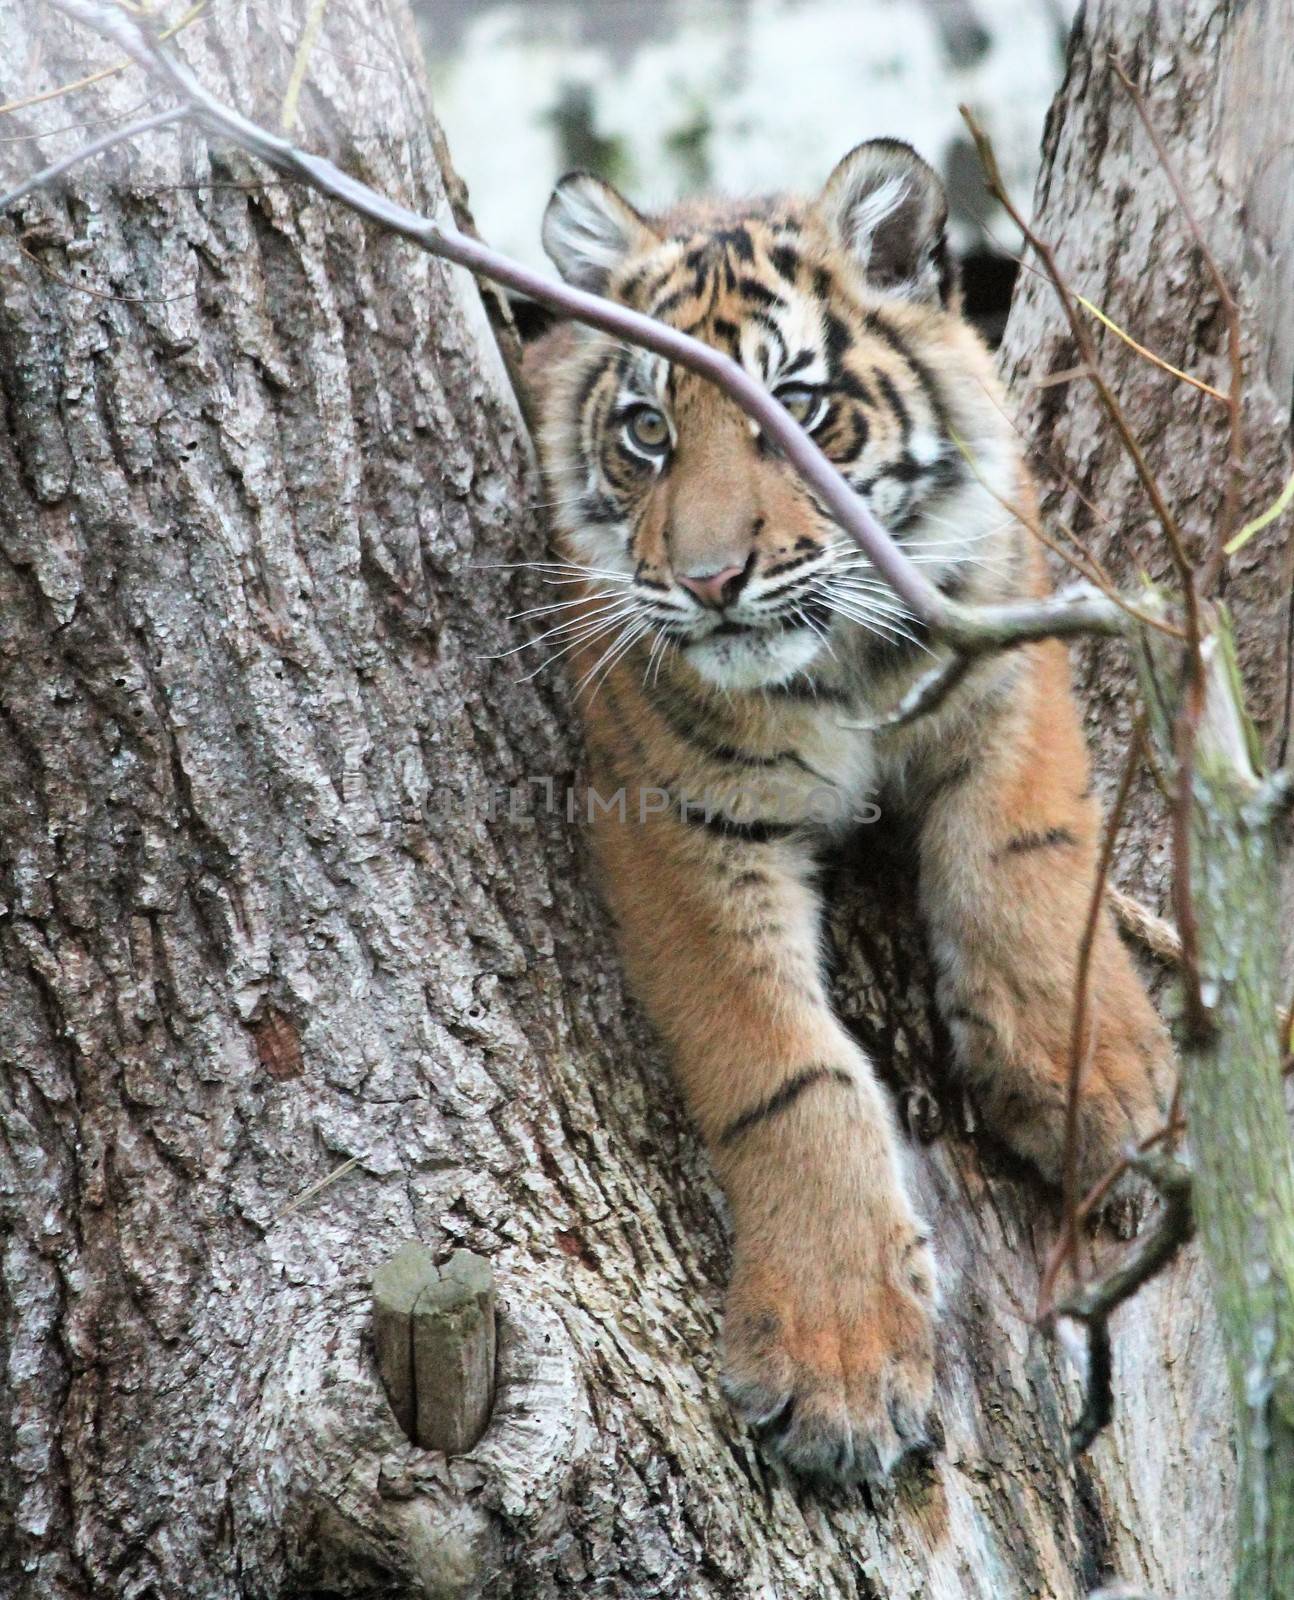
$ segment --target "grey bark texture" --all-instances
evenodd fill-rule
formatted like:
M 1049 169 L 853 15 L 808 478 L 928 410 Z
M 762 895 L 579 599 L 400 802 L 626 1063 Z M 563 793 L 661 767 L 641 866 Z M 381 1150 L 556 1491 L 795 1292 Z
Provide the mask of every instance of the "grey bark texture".
M 0 1218 L 0 1595 L 22 1600 L 304 1600 L 308 1596 L 823 1596 L 875 1600 L 1074 1600 L 1114 1576 L 1181 1600 L 1221 1600 L 1229 1581 L 1230 1411 L 1205 1282 L 1188 1257 L 1116 1318 L 1116 1424 L 1077 1465 L 1066 1444 L 1081 1399 L 1073 1368 L 1030 1321 L 1057 1203 L 969 1127 L 934 1014 L 902 840 L 877 830 L 831 868 L 839 1001 L 926 1140 L 913 1156 L 945 1269 L 941 1456 L 880 1499 L 821 1494 L 771 1475 L 718 1396 L 714 1340 L 728 1253 L 721 1200 L 656 1049 L 627 999 L 565 792 L 579 771 L 575 717 L 556 676 L 488 657 L 519 642 L 506 614 L 552 594 L 490 564 L 542 557 L 531 455 L 502 360 L 471 281 L 184 132 L 158 135 L 0 222 Z M 1289 445 L 1289 167 L 1278 43 L 1290 2 L 1122 4 L 1091 7 L 1050 131 L 1040 219 L 1081 288 L 1174 362 L 1223 372 L 1214 302 L 1131 110 L 1101 65 L 1111 40 L 1137 65 L 1193 192 L 1218 196 L 1206 225 L 1250 312 L 1255 506 L 1273 495 Z M 412 1238 L 440 1259 L 467 1247 L 493 1263 L 500 1317 L 496 1407 L 481 1443 L 454 1459 L 410 1445 L 389 1409 L 373 1353 L 369 1287 L 374 1268 Z M 424 211 L 454 190 L 398 0 L 330 6 L 302 99 L 303 140 Z M 1112 562 L 1159 564 L 1150 524 L 1082 387 L 1027 387 L 1073 361 L 1048 297 L 1027 282 L 1006 351 L 1054 513 L 1087 515 L 1047 466 L 1055 452 L 1106 516 L 1088 531 Z M 303 9 L 232 0 L 182 35 L 184 53 L 215 91 L 273 122 L 301 31 Z M 1221 435 L 1196 397 L 1111 347 L 1110 369 L 1199 534 L 1217 507 Z M 1289 547 L 1269 536 L 1244 558 L 1234 591 L 1254 698 L 1277 737 L 1285 691 Z M 0 0 L 4 100 L 108 66 L 106 51 L 13 0 Z M 130 73 L 7 118 L 17 134 L 129 112 L 142 90 Z M 1113 760 L 1126 722 L 1126 664 L 1107 645 L 1083 660 L 1097 746 Z M 1164 828 L 1147 797 L 1130 838 L 1124 881 L 1155 897 L 1163 890 Z M 0 186 L 86 137 L 78 132 L 0 147 Z M 530 805 L 486 805 L 491 793 L 530 785 Z

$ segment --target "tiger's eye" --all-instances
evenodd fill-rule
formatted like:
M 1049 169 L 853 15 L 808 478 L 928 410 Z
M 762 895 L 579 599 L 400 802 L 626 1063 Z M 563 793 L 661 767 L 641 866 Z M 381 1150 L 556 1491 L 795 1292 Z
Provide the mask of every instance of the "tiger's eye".
M 642 450 L 652 454 L 661 454 L 667 447 L 670 439 L 669 428 L 664 416 L 660 411 L 648 406 L 640 406 L 631 411 L 626 419 L 625 426 L 632 443 Z
M 796 422 L 807 429 L 813 426 L 823 408 L 822 396 L 814 389 L 803 387 L 789 387 L 777 392 L 775 397 Z

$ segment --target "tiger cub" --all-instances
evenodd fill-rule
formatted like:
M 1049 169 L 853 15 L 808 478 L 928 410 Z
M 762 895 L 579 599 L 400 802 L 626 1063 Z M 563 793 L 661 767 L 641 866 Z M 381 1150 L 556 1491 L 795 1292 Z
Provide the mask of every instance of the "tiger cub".
M 632 981 L 664 1038 L 729 1199 L 736 1243 L 723 1340 L 725 1392 L 771 1453 L 805 1474 L 876 1480 L 928 1437 L 937 1290 L 930 1240 L 910 1196 L 893 1115 L 858 1044 L 833 1013 L 824 981 L 815 853 L 884 792 L 910 812 L 919 837 L 919 892 L 937 970 L 937 998 L 982 1111 L 1000 1137 L 1055 1183 L 1060 1176 L 1075 962 L 1091 890 L 1100 826 L 1063 647 L 1051 641 L 981 661 L 940 709 L 905 727 L 868 733 L 935 658 L 921 629 L 745 414 L 707 382 L 600 332 L 567 324 L 532 346 L 527 359 L 559 552 L 581 587 L 565 634 L 584 702 L 596 849 Z M 854 148 L 815 197 L 690 204 L 647 218 L 602 181 L 578 172 L 561 179 L 544 215 L 543 244 L 564 277 L 725 349 L 779 398 L 945 595 L 989 603 L 1040 595 L 1048 586 L 1036 543 L 1006 507 L 1029 502 L 1031 487 L 987 350 L 962 316 L 945 245 L 946 201 L 937 176 L 908 146 L 883 139 Z M 1088 1181 L 1156 1123 L 1168 1057 L 1165 1034 L 1111 925 L 1101 920 L 1092 971 L 1094 1029 L 1081 1099 L 1081 1180 Z

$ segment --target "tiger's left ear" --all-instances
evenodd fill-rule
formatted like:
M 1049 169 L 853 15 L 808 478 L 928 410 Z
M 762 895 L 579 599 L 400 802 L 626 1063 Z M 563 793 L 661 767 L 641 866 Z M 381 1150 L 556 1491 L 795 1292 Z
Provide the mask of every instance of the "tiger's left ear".
M 937 173 L 908 145 L 897 140 L 878 139 L 855 146 L 836 166 L 819 197 L 818 206 L 836 242 L 859 261 L 868 282 L 901 298 L 947 304 L 954 286 L 945 236 L 948 212 L 945 191 Z

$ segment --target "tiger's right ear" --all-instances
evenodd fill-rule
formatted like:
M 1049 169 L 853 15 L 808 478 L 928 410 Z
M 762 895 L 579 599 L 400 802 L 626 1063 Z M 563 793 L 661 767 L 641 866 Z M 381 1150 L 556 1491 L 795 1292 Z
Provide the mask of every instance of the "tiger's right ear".
M 576 287 L 601 294 L 615 269 L 631 252 L 658 242 L 650 225 L 613 187 L 590 173 L 578 171 L 567 174 L 558 181 L 546 208 L 542 226 L 543 247 L 565 280 Z

